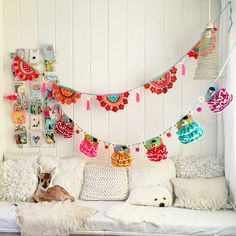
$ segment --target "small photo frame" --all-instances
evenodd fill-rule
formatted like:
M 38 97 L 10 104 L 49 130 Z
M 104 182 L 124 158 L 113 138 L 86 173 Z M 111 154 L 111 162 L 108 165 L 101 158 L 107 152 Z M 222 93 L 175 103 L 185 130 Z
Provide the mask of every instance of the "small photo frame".
M 46 130 L 44 131 L 45 135 L 45 139 L 46 143 L 51 144 L 55 144 L 56 142 L 55 134 L 53 130 Z
M 17 125 L 15 129 L 15 140 L 17 145 L 26 144 L 27 144 L 27 134 L 26 127 L 21 125 Z
M 12 114 L 13 119 L 13 123 L 17 125 L 20 125 L 25 123 L 26 121 L 26 115 L 24 111 L 14 111 Z
M 23 82 L 17 82 L 19 83 L 14 83 L 14 89 L 17 94 L 21 97 L 26 97 L 27 93 L 26 84 Z
M 42 113 L 42 107 L 41 100 L 37 99 L 35 100 L 31 100 L 30 103 L 30 113 L 33 114 L 37 115 Z
M 33 130 L 41 130 L 42 128 L 42 117 L 41 115 L 37 115 L 31 114 L 30 119 L 30 129 Z
M 41 84 L 38 82 L 32 82 L 31 85 L 31 95 L 33 98 L 40 99 L 42 95 L 41 94 Z
M 40 147 L 42 143 L 42 139 L 41 132 L 39 131 L 33 131 L 35 132 L 31 132 L 31 146 L 34 147 Z

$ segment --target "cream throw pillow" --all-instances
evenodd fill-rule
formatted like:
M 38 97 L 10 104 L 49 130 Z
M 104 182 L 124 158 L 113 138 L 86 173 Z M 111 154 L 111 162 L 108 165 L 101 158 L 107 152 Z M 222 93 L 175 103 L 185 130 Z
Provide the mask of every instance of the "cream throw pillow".
M 84 159 L 77 157 L 70 157 L 68 158 L 63 158 L 59 159 L 57 165 L 56 170 L 56 174 L 52 182 L 55 185 L 59 185 L 66 189 L 66 190 L 76 198 L 79 198 L 80 193 L 82 188 L 83 180 L 83 175 L 84 167 L 86 162 Z
M 85 167 L 84 176 L 84 180 L 83 185 L 82 192 L 79 199 L 86 200 L 126 200 L 128 195 L 128 187 L 127 168 L 122 168 L 114 167 L 110 164 L 100 163 L 87 163 Z
M 228 196 L 228 192 L 226 184 L 226 181 L 224 177 L 217 177 L 219 178 L 205 179 L 188 179 L 176 178 L 171 180 L 173 184 L 174 189 L 174 193 L 176 198 L 174 206 L 179 207 L 192 209 L 197 210 L 218 210 L 223 209 L 230 208 L 230 204 L 228 202 L 229 197 Z
M 17 160 L 19 161 L 6 160 L 0 164 L 0 201 L 25 201 L 32 196 L 35 192 L 38 184 L 37 171 L 38 166 L 36 162 L 27 160 Z
M 142 188 L 155 187 L 165 184 L 166 188 L 167 186 L 171 193 L 172 191 L 172 187 L 170 183 L 171 179 L 176 177 L 176 173 L 175 166 L 174 162 L 171 159 L 163 160 L 160 162 L 153 162 L 146 159 L 143 160 L 137 159 L 129 169 L 128 171 L 129 175 L 129 189 L 130 191 L 134 189 Z

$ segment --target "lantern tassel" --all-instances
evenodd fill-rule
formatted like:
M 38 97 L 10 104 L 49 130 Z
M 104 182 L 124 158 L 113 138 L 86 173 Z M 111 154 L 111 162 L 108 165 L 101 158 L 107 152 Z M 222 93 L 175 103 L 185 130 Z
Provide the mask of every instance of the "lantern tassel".
M 90 99 L 87 99 L 86 105 L 86 109 L 87 111 L 91 110 L 91 108 Z
M 140 101 L 140 96 L 139 92 L 136 92 L 136 102 L 139 103 Z
M 182 64 L 182 75 L 185 76 L 186 74 L 186 69 L 185 64 Z
M 42 88 L 41 89 L 42 93 L 46 93 L 46 83 L 44 81 L 42 84 Z

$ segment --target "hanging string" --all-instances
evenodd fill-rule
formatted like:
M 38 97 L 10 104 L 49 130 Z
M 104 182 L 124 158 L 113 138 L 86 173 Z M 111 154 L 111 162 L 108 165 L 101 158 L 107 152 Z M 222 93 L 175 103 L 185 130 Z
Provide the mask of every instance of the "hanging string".
M 223 65 L 218 75 L 215 80 L 209 87 L 210 87 L 215 83 L 217 83 L 229 60 L 232 55 L 233 52 L 236 46 L 236 41 L 235 41 L 230 51 L 228 56 Z M 193 107 L 184 114 L 186 115 L 191 113 L 199 106 L 199 102 L 204 102 L 204 99 L 203 99 L 200 101 L 199 101 L 200 99 L 198 101 L 194 103 Z M 139 142 L 131 144 L 116 144 L 117 145 L 129 146 L 136 147 L 144 143 L 143 142 L 142 140 L 141 142 Z M 163 135 L 169 132 L 173 127 L 173 125 L 167 128 L 167 129 L 160 133 L 159 134 L 159 135 Z M 110 145 L 114 144 L 115 143 L 113 143 L 103 140 L 98 139 L 99 141 L 105 144 Z M 86 133 L 87 135 L 87 132 L 80 127 L 78 123 L 75 123 L 77 127 L 77 129 Z M 182 118 L 184 115 L 174 124 L 174 126 L 179 122 L 180 122 Z M 155 138 L 156 137 L 154 137 L 147 139 L 147 140 Z M 205 96 L 203 97 L 199 97 L 202 98 L 206 97 Z M 88 134 L 91 136 L 93 135 Z
M 211 20 L 211 0 L 208 0 L 208 19 L 210 23 Z

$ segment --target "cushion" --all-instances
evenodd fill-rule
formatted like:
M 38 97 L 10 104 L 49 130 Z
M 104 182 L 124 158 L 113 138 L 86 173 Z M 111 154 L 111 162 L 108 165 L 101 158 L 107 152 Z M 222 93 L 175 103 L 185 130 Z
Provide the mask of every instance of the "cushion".
M 40 153 L 23 153 L 25 154 L 21 153 L 7 152 L 5 152 L 4 155 L 3 159 L 5 160 L 3 161 L 10 160 L 16 160 L 23 159 L 37 161 L 39 159 L 40 155 Z
M 0 201 L 25 201 L 32 196 L 35 192 L 37 188 L 38 183 L 37 172 L 37 163 L 29 160 L 22 160 L 24 159 L 15 161 L 9 160 L 0 163 Z
M 168 189 L 164 186 L 158 186 L 160 187 L 143 188 L 139 189 L 135 189 L 130 192 L 129 197 L 127 200 L 127 202 L 132 204 L 135 205 L 154 206 L 160 207 L 164 207 L 171 206 L 172 204 L 172 196 Z
M 176 170 L 177 177 L 184 178 L 212 178 L 217 177 L 224 176 L 224 160 L 220 158 L 218 158 L 214 156 L 187 156 L 185 157 L 179 158 L 175 158 Z
M 46 155 L 42 154 L 39 159 L 38 162 L 39 164 L 45 172 L 50 171 L 54 168 L 57 167 L 59 159 L 58 157 L 50 155 Z
M 179 178 L 171 179 L 174 187 L 174 193 L 176 197 L 175 201 L 174 206 L 198 210 L 218 210 L 228 208 L 231 206 L 228 202 L 228 191 L 226 185 L 226 181 L 224 177 L 216 177 L 218 178 L 206 179 L 185 179 Z
M 67 190 L 70 194 L 77 198 L 79 198 L 80 193 L 82 188 L 84 167 L 86 162 L 84 159 L 77 157 L 68 157 L 70 158 L 65 158 L 59 159 L 58 164 L 57 162 L 56 174 L 54 178 L 53 179 L 52 183 L 56 185 L 56 184 L 61 186 Z
M 164 183 L 167 184 L 170 180 L 171 179 L 176 177 L 175 165 L 173 161 L 170 159 L 163 160 L 160 162 L 152 162 L 146 159 L 142 160 L 137 159 L 129 169 L 129 189 L 131 190 L 139 188 L 143 188 L 154 187 L 159 186 Z M 171 184 L 169 184 L 169 189 L 171 192 Z
M 128 193 L 128 185 L 127 168 L 122 168 L 114 167 L 110 164 L 100 163 L 87 163 L 85 167 L 84 174 L 84 180 L 83 185 L 82 192 L 79 199 L 86 200 L 126 200 Z

